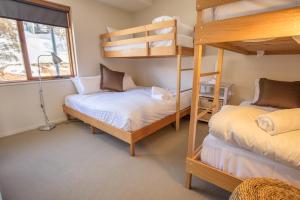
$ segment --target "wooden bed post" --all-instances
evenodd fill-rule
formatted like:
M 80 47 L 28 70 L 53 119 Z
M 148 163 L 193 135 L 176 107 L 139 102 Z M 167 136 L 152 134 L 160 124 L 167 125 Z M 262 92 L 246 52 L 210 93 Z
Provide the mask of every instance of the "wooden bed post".
M 218 74 L 216 76 L 216 81 L 214 95 L 213 106 L 214 104 L 213 113 L 214 115 L 220 108 L 220 104 L 219 100 L 220 94 L 221 81 L 222 77 L 222 70 L 223 62 L 224 50 L 219 48 L 218 51 L 217 69 Z
M 177 86 L 176 91 L 177 89 L 176 100 L 176 131 L 179 131 L 180 127 L 180 113 L 181 107 L 180 109 L 181 101 L 181 80 L 182 64 L 182 60 L 181 49 L 179 49 L 179 54 L 177 56 Z
M 96 134 L 97 133 L 97 129 L 95 127 L 91 126 L 90 126 L 92 134 Z
M 195 64 L 194 70 L 193 81 L 192 100 L 191 107 L 191 114 L 189 130 L 188 143 L 188 152 L 187 156 L 188 158 L 192 158 L 194 153 L 195 147 L 195 140 L 197 128 L 198 116 L 199 93 L 200 87 L 200 77 L 202 62 L 202 57 L 203 45 L 196 45 L 195 48 L 195 56 L 194 60 Z M 192 175 L 190 173 L 186 173 L 186 187 L 189 188 L 191 187 L 191 181 Z
M 130 156 L 135 156 L 135 143 L 130 143 Z
M 191 109 L 190 120 L 189 130 L 188 141 L 188 149 L 187 156 L 188 158 L 192 158 L 194 153 L 195 147 L 195 141 L 197 128 L 198 116 L 199 93 L 200 87 L 200 78 L 202 62 L 203 49 L 203 45 L 201 44 L 195 44 L 194 51 L 194 72 L 193 76 L 192 95 Z M 185 184 L 186 188 L 190 189 L 191 187 L 192 175 L 191 173 L 186 173 L 186 177 Z M 197 13 L 197 24 L 202 24 L 202 17 L 203 13 L 200 9 Z M 198 34 L 195 30 L 194 38 L 198 38 Z M 197 2 L 197 8 L 198 6 L 198 0 Z

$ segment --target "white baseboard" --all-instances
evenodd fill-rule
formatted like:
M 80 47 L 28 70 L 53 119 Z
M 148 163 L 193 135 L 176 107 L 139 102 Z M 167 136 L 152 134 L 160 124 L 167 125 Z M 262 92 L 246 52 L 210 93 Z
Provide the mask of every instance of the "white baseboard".
M 34 125 L 22 128 L 17 129 L 2 133 L 0 133 L 0 138 L 16 134 L 28 131 L 37 129 L 39 127 L 44 124 L 38 124 Z M 67 120 L 64 116 L 64 118 L 56 119 L 57 120 L 53 120 L 50 122 L 57 123 L 61 123 L 66 121 Z M 1 200 L 1 197 L 0 199 Z

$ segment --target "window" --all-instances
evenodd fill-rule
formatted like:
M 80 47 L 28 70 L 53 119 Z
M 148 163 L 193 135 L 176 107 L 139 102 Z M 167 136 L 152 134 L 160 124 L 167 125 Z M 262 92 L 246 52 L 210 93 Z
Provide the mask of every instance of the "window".
M 0 14 L 6 18 L 0 17 L 0 83 L 31 80 L 36 80 L 39 75 L 39 69 L 43 78 L 52 79 L 73 76 L 73 70 L 70 44 L 69 25 L 68 18 L 65 10 L 64 12 L 58 11 L 58 6 L 53 10 L 49 10 L 45 6 L 41 7 L 33 7 L 33 9 L 40 9 L 44 12 L 42 17 L 36 16 L 35 18 L 30 14 L 26 15 L 30 17 L 29 21 L 21 19 L 17 16 L 4 16 L 7 15 L 14 15 L 9 13 Z M 53 64 L 51 53 L 55 54 L 63 61 L 59 64 Z M 18 6 L 22 9 L 21 3 L 17 2 L 12 2 L 17 4 L 3 6 Z M 62 20 L 57 20 L 59 14 Z M 25 6 L 30 6 L 34 6 L 30 4 Z M 51 24 L 53 25 L 46 25 L 46 23 Z M 40 64 L 38 67 L 38 60 Z M 45 18 L 45 12 L 47 15 Z
M 9 81 L 14 80 L 12 81 L 26 80 L 27 78 L 22 53 L 20 42 L 18 29 L 16 21 L 7 19 L 0 18 L 0 81 Z
M 38 77 L 38 57 L 42 55 L 50 55 L 52 52 L 62 59 L 62 63 L 54 65 L 50 56 L 44 56 L 40 58 L 41 66 L 41 76 L 46 77 L 68 76 L 72 74 L 70 63 L 70 59 L 69 54 L 67 30 L 66 28 L 57 27 L 46 25 L 27 22 L 23 22 L 26 43 L 27 47 L 30 66 L 31 74 L 33 78 Z

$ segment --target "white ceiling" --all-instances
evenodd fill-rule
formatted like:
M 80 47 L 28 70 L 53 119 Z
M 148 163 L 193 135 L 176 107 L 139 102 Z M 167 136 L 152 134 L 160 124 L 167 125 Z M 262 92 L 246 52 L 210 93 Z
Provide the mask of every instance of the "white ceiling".
M 153 2 L 152 1 L 154 0 L 97 0 L 97 1 L 110 5 L 114 7 L 121 8 L 119 9 L 125 10 L 130 12 L 134 12 L 139 11 L 147 7 L 151 6 Z

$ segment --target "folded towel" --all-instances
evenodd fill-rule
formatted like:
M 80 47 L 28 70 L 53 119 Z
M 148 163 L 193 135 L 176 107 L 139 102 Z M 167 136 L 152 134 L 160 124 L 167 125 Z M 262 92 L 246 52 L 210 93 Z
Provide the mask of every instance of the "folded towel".
M 152 89 L 151 94 L 152 98 L 159 100 L 168 101 L 172 100 L 174 98 L 172 93 L 169 91 L 163 88 L 157 87 L 152 87 Z
M 268 133 L 273 136 L 278 134 L 297 130 L 300 130 L 300 108 L 297 108 L 293 109 L 285 109 L 272 112 L 265 114 L 259 115 L 256 120 L 258 125 L 260 128 Z

